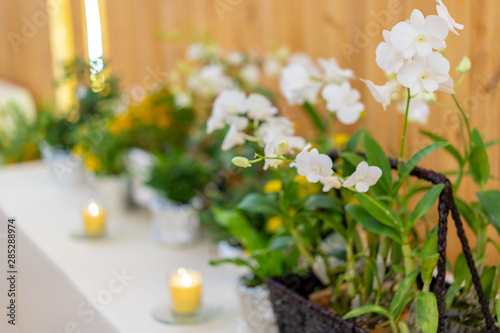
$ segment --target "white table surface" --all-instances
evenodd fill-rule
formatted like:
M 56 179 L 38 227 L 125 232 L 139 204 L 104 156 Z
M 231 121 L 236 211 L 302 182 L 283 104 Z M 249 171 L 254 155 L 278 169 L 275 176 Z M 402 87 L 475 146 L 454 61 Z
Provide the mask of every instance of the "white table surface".
M 246 331 L 236 291 L 235 276 L 227 269 L 210 267 L 207 262 L 217 256 L 216 247 L 204 241 L 193 247 L 179 250 L 159 246 L 151 239 L 148 212 L 111 209 L 107 215 L 114 234 L 109 239 L 94 241 L 77 240 L 69 235 L 81 225 L 81 210 L 84 203 L 89 200 L 89 191 L 82 185 L 69 187 L 59 184 L 42 162 L 34 162 L 0 168 L 0 207 L 4 214 L 17 218 L 18 229 L 18 263 L 21 282 L 18 319 L 22 324 L 17 327 L 20 332 L 35 333 L 87 332 L 95 333 L 118 332 L 132 333 L 177 332 L 195 333 L 205 332 L 232 333 Z M 223 314 L 212 322 L 191 326 L 171 326 L 159 323 L 152 318 L 151 310 L 160 303 L 169 300 L 166 275 L 179 267 L 201 270 L 204 278 L 204 302 L 219 304 L 223 309 Z M 109 295 L 110 282 L 114 283 L 114 273 L 123 271 L 133 277 L 121 291 L 112 293 L 112 299 L 104 305 L 95 300 L 102 296 Z M 89 315 L 88 311 L 96 301 L 98 305 L 94 318 Z M 79 329 L 67 328 L 69 322 L 75 322 Z M 4 223 L 1 228 L 5 238 Z M 81 312 L 86 309 L 87 315 Z

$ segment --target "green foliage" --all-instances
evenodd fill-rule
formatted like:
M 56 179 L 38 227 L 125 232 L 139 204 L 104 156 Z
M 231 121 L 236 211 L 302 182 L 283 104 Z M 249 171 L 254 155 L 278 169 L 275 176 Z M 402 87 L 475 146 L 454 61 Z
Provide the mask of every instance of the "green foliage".
M 438 313 L 436 296 L 430 292 L 420 292 L 417 296 L 416 309 L 419 326 L 422 330 L 423 333 L 433 333 L 437 332 L 438 324 Z
M 147 184 L 157 191 L 162 196 L 172 201 L 184 204 L 188 203 L 192 198 L 203 193 L 204 187 L 209 183 L 212 178 L 213 172 L 209 164 L 192 157 L 182 154 L 178 156 L 175 155 L 167 157 L 163 156 L 158 156 L 156 163 L 152 169 L 150 179 Z

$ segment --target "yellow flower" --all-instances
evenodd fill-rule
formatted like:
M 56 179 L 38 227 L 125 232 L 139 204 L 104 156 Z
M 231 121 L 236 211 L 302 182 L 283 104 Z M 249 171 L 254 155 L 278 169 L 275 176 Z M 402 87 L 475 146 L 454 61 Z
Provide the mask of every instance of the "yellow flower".
M 266 230 L 266 231 L 268 234 L 272 234 L 274 233 L 281 228 L 282 224 L 282 219 L 280 216 L 276 216 L 271 218 L 267 221 Z
M 342 147 L 346 145 L 349 139 L 349 136 L 343 133 L 335 135 L 335 142 L 337 146 Z
M 314 194 L 317 194 L 321 192 L 321 185 L 318 183 L 312 183 L 308 182 L 305 176 L 301 176 L 299 175 L 295 177 L 294 181 L 298 183 L 299 185 L 299 198 L 305 198 Z
M 281 191 L 282 189 L 282 184 L 280 180 L 271 180 L 267 182 L 264 188 L 264 192 L 267 193 L 277 193 Z
M 37 155 L 38 151 L 37 147 L 34 143 L 30 142 L 26 143 L 23 149 L 23 156 L 22 160 L 25 161 L 29 161 L 35 159 L 35 158 Z
M 359 202 L 356 197 L 352 196 L 348 201 L 349 204 L 359 204 Z
M 101 162 L 99 158 L 95 155 L 93 153 L 89 153 L 85 155 L 84 160 L 85 167 L 90 170 L 95 171 L 99 170 L 101 166 Z
M 75 145 L 72 150 L 73 154 L 77 155 L 78 156 L 83 156 L 85 154 L 86 150 L 86 149 L 85 145 L 80 143 L 80 144 Z

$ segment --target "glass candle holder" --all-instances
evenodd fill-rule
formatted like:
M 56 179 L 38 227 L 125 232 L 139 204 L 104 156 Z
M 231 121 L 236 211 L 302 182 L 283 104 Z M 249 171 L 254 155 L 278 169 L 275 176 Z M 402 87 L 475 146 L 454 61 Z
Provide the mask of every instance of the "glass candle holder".
M 83 209 L 82 214 L 83 224 L 85 235 L 89 237 L 99 237 L 104 235 L 106 231 L 106 212 L 104 208 L 96 203 L 95 201 L 92 201 Z
M 202 276 L 200 272 L 191 270 L 187 270 L 183 268 L 179 268 L 176 272 L 169 277 L 169 285 L 171 294 L 173 313 L 180 315 L 194 315 L 199 311 L 201 304 L 202 280 Z

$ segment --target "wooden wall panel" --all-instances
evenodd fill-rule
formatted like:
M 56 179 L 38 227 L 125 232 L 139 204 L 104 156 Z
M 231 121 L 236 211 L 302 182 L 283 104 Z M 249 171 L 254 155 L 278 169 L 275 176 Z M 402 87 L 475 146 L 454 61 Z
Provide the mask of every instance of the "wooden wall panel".
M 263 55 L 280 45 L 287 45 L 294 51 L 306 52 L 314 57 L 335 57 L 342 66 L 353 68 L 357 76 L 382 84 L 385 80 L 383 73 L 375 64 L 375 50 L 382 37 L 382 29 L 389 29 L 401 20 L 408 18 L 413 8 L 418 8 L 426 15 L 436 13 L 434 0 L 388 0 L 384 1 L 360 0 L 106 0 L 109 35 L 109 63 L 114 73 L 121 75 L 124 88 L 144 85 L 144 80 L 154 71 L 165 73 L 184 55 L 186 43 L 171 44 L 160 41 L 154 34 L 159 30 L 170 32 L 178 30 L 190 34 L 208 30 L 225 50 L 245 49 Z M 458 22 L 466 25 L 460 36 L 450 35 L 447 40 L 448 46 L 447 54 L 453 69 L 464 55 L 471 56 L 473 69 L 456 93 L 469 113 L 472 125 L 478 127 L 490 139 L 499 138 L 500 126 L 498 83 L 500 75 L 500 46 L 497 42 L 500 31 L 500 7 L 497 0 L 447 0 L 447 4 L 452 15 Z M 22 35 L 23 17 L 31 20 L 34 14 L 42 9 L 44 0 L 0 0 L 0 76 L 31 88 L 38 102 L 52 97 L 52 83 L 48 27 L 44 26 L 16 53 L 9 44 L 7 37 L 10 31 Z M 357 81 L 352 84 L 361 90 L 367 111 L 359 126 L 366 126 L 394 156 L 398 150 L 400 134 L 402 129 L 402 117 L 394 106 L 385 111 L 375 102 L 361 82 Z M 429 124 L 424 128 L 446 137 L 458 144 L 460 135 L 456 110 L 433 108 Z M 85 53 L 82 10 L 82 0 L 72 0 L 74 21 L 76 52 L 81 55 Z M 424 164 L 441 171 L 454 167 L 454 161 L 444 153 L 437 153 Z M 408 152 L 413 152 L 429 142 L 417 133 L 420 127 L 412 124 L 409 129 Z M 494 147 L 490 152 L 493 173 L 496 179 L 500 176 L 500 149 Z M 458 194 L 472 199 L 477 187 L 468 181 Z M 217 2 L 230 3 L 232 8 L 220 17 L 214 7 Z M 348 57 L 341 49 L 342 45 L 351 45 L 357 51 Z M 296 120 L 301 119 L 293 108 L 286 108 L 286 113 Z M 352 133 L 356 126 L 339 126 L 336 130 Z M 449 96 L 439 95 L 440 100 L 445 103 L 452 103 Z M 456 242 L 451 242 L 453 254 L 458 252 Z M 489 183 L 494 188 L 500 187 L 497 179 Z M 301 131 L 306 134 L 311 127 L 302 125 Z M 455 232 L 452 226 L 450 232 Z

